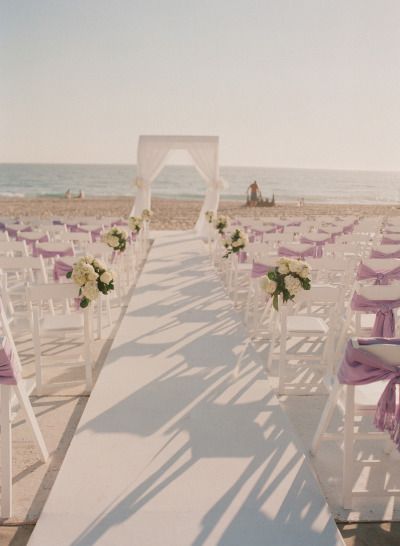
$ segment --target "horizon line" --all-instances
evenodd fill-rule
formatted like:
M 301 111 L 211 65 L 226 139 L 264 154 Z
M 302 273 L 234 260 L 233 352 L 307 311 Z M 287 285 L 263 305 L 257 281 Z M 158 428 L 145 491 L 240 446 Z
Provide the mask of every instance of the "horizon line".
M 294 167 L 277 165 L 279 166 L 251 165 L 226 165 L 220 164 L 219 168 L 243 168 L 252 169 L 291 170 L 325 171 L 352 172 L 385 173 L 396 173 L 400 172 L 400 169 L 381 169 L 351 168 L 327 167 Z M 28 162 L 22 161 L 18 162 L 12 161 L 0 161 L 0 165 L 28 165 L 59 166 L 125 166 L 136 167 L 137 163 L 118 163 L 107 163 L 99 162 L 101 163 L 63 162 Z M 191 167 L 196 168 L 194 163 L 167 163 L 164 167 L 181 167 Z

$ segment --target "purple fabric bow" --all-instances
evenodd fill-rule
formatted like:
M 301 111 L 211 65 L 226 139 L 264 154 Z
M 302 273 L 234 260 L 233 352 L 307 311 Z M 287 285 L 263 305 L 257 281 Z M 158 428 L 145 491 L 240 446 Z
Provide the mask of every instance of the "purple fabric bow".
M 55 281 L 59 281 L 61 277 L 65 277 L 67 273 L 73 270 L 73 266 L 61 260 L 56 260 L 54 265 L 53 272 L 53 277 Z
M 44 258 L 52 258 L 68 256 L 74 256 L 74 253 L 73 248 L 69 247 L 63 250 L 47 250 L 40 247 L 35 247 L 33 250 L 33 256 L 38 257 L 38 256 L 42 256 Z
M 381 242 L 381 244 L 400 244 L 400 239 L 394 239 L 387 237 L 383 236 Z
M 379 250 L 373 249 L 370 254 L 371 259 L 372 258 L 381 258 L 385 259 L 386 258 L 400 258 L 400 249 L 395 251 L 391 253 L 386 253 Z
M 270 271 L 274 270 L 274 266 L 272 266 L 261 263 L 254 262 L 252 266 L 251 274 L 251 278 L 258 278 L 265 275 Z
M 327 243 L 333 243 L 335 238 L 331 237 L 327 237 L 326 239 L 319 241 L 317 241 L 310 239 L 306 236 L 302 236 L 300 239 L 300 243 L 305 244 L 312 244 L 316 246 L 315 253 L 315 257 L 322 257 L 323 253 L 323 249 L 322 247 Z
M 303 251 L 298 250 L 298 251 L 282 246 L 278 248 L 278 255 L 284 257 L 295 257 L 303 259 L 306 257 L 317 257 L 317 246 L 313 246 Z
M 20 369 L 12 347 L 7 338 L 2 338 L 0 346 L 0 384 L 7 385 L 16 385 L 20 377 Z
M 380 337 L 393 338 L 395 334 L 395 319 L 393 309 L 400 307 L 400 300 L 374 300 L 368 299 L 359 294 L 355 293 L 353 296 L 351 303 L 351 308 L 356 311 L 367 313 L 376 313 L 376 317 L 371 334 L 374 337 Z
M 362 262 L 361 262 L 358 268 L 357 273 L 357 280 L 376 279 L 374 284 L 379 285 L 387 285 L 391 280 L 400 279 L 400 266 L 388 271 L 377 271 L 368 266 Z
M 400 339 L 369 338 L 371 339 L 359 339 L 359 348 L 354 347 L 350 340 L 347 345 L 345 355 L 338 373 L 338 379 L 341 384 L 354 385 L 363 385 L 382 380 L 389 380 L 389 381 L 378 402 L 374 420 L 374 424 L 378 430 L 387 431 L 398 449 L 400 450 L 400 407 L 396 405 L 396 385 L 400 383 L 400 368 L 385 361 L 377 356 L 362 348 L 362 346 L 377 344 L 390 344 L 400 346 Z M 400 349 L 399 351 L 399 366 L 400 364 Z

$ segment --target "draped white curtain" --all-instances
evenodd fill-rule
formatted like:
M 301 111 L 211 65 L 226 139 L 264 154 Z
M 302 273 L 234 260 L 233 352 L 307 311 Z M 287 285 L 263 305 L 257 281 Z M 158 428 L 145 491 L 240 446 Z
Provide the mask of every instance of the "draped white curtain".
M 205 198 L 197 221 L 195 227 L 196 231 L 201 235 L 205 235 L 207 227 L 206 225 L 205 212 L 210 210 L 216 212 L 218 208 L 220 192 L 218 155 L 218 147 L 207 142 L 196 142 L 188 144 L 187 149 L 192 158 L 197 169 L 206 182 L 206 189 Z
M 174 149 L 182 149 L 187 150 L 193 160 L 195 166 L 206 183 L 206 190 L 205 197 L 195 228 L 199 236 L 206 236 L 207 226 L 205 219 L 205 212 L 209 210 L 214 212 L 218 210 L 220 191 L 226 185 L 219 175 L 218 148 L 218 137 L 208 137 L 140 136 L 138 146 L 137 175 L 136 184 L 137 192 L 134 206 L 131 215 L 140 215 L 144 208 L 151 209 L 151 184 L 165 165 L 169 150 Z
M 139 216 L 144 209 L 151 209 L 151 185 L 162 169 L 166 161 L 168 153 L 170 148 L 167 143 L 159 143 L 155 146 L 148 142 L 139 140 L 137 167 L 137 176 L 135 182 L 137 190 L 134 206 L 130 216 Z

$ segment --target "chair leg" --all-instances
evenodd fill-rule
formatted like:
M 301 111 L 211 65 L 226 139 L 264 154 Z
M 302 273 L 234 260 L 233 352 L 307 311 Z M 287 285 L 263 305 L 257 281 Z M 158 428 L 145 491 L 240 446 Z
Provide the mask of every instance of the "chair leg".
M 345 390 L 345 403 L 344 426 L 343 464 L 342 504 L 345 509 L 352 509 L 353 470 L 353 458 L 354 436 L 354 385 L 346 385 Z
M 12 441 L 11 418 L 11 408 L 10 387 L 6 385 L 0 385 L 1 399 L 1 412 L 0 416 L 1 430 L 1 472 L 2 476 L 1 483 L 1 516 L 4 518 L 10 518 L 12 514 Z
M 34 440 L 39 451 L 41 460 L 44 462 L 46 462 L 48 458 L 48 451 L 46 446 L 40 429 L 37 420 L 26 392 L 24 388 L 19 384 L 15 385 L 15 389 L 21 408 L 30 427 L 33 435 Z
M 41 394 L 43 384 L 42 380 L 41 357 L 40 336 L 40 332 L 38 323 L 39 321 L 39 317 L 37 309 L 34 309 L 33 314 L 33 336 L 34 354 L 35 364 L 36 386 L 36 390 L 38 394 Z
M 330 422 L 337 404 L 340 388 L 339 382 L 336 382 L 329 396 L 325 406 L 320 420 L 312 441 L 310 452 L 312 455 L 316 455 L 320 445 L 322 438 L 323 434 L 325 433 Z

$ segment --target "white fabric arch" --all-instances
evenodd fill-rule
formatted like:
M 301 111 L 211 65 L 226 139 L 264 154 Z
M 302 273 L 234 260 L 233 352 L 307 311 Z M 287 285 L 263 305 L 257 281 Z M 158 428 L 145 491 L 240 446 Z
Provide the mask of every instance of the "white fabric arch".
M 206 183 L 206 189 L 205 198 L 195 228 L 199 235 L 206 235 L 205 212 L 209 210 L 217 211 L 219 203 L 220 190 L 225 187 L 225 182 L 219 177 L 219 165 L 218 156 L 219 138 L 214 136 L 181 136 L 141 135 L 138 142 L 137 163 L 137 176 L 135 183 L 137 190 L 135 202 L 131 215 L 135 216 L 140 215 L 143 209 L 151 207 L 151 185 L 166 163 L 169 151 L 176 149 L 186 150 L 192 158 L 195 166 Z

